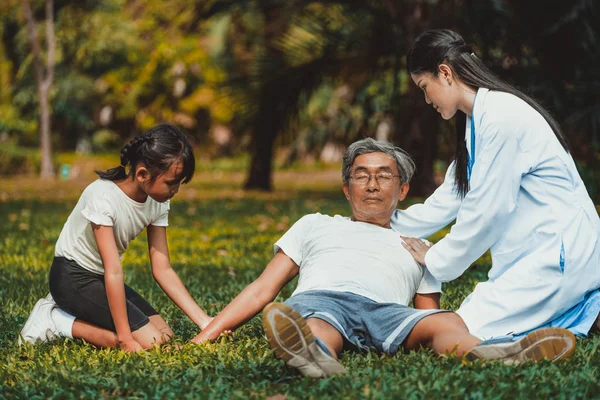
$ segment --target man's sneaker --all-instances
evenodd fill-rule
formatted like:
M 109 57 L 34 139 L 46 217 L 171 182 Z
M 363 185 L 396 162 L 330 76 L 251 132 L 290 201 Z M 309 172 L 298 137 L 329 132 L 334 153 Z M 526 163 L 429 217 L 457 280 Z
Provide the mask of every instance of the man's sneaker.
M 37 301 L 33 308 L 31 313 L 22 330 L 20 333 L 17 344 L 22 345 L 24 341 L 33 344 L 55 340 L 59 335 L 55 325 L 51 318 L 51 312 L 57 306 L 50 294 L 48 296 Z
M 262 321 L 270 345 L 274 350 L 277 357 L 281 359 L 289 366 L 296 368 L 305 376 L 316 378 L 322 378 L 345 373 L 345 369 L 336 359 L 329 355 L 317 344 L 311 331 L 306 321 L 297 311 L 282 303 L 270 303 L 263 311 Z
M 484 341 L 463 356 L 467 360 L 495 360 L 502 361 L 507 364 L 515 364 L 527 361 L 539 361 L 545 359 L 555 361 L 568 358 L 574 353 L 576 346 L 576 340 L 574 335 L 570 331 L 560 328 L 543 328 L 534 331 L 519 340 L 504 339 Z

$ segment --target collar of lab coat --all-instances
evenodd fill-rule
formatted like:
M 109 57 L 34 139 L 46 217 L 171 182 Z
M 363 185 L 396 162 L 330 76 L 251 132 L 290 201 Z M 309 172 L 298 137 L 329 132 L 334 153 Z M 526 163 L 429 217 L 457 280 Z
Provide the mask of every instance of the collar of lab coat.
M 474 119 L 475 135 L 475 145 L 476 149 L 479 142 L 479 138 L 477 135 L 481 123 L 481 119 L 484 112 L 485 99 L 490 89 L 483 88 L 479 88 L 476 95 L 473 110 L 473 114 L 470 116 L 467 115 L 466 121 L 465 134 L 465 138 L 467 150 L 471 157 L 471 122 L 472 118 Z

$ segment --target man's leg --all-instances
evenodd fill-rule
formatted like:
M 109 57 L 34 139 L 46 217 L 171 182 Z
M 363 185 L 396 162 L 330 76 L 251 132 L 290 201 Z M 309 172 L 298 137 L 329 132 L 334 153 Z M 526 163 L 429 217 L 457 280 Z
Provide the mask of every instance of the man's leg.
M 306 321 L 314 337 L 319 339 L 327 348 L 332 356 L 338 360 L 343 348 L 343 338 L 339 331 L 326 321 L 318 318 L 308 318 Z
M 277 357 L 283 360 L 286 364 L 299 370 L 303 375 L 316 378 L 327 377 L 337 374 L 343 374 L 345 371 L 343 367 L 336 359 L 341 351 L 342 336 L 333 326 L 324 321 L 310 318 L 310 324 L 294 309 L 282 303 L 270 303 L 263 311 L 263 325 L 270 345 L 274 350 Z M 316 332 L 320 335 L 319 339 L 327 349 L 323 349 L 316 341 L 311 327 L 315 328 Z
M 429 348 L 440 354 L 445 354 L 453 352 L 458 356 L 461 356 L 476 346 L 481 340 L 470 334 L 467 327 L 460 316 L 454 313 L 448 312 L 431 314 L 425 317 L 418 322 L 409 334 L 403 343 L 403 347 L 408 350 L 416 350 L 421 346 Z
M 409 350 L 416 349 L 421 345 L 432 349 L 439 354 L 446 354 L 454 352 L 458 356 L 465 356 L 468 360 L 482 359 L 502 361 L 509 364 L 517 363 L 525 361 L 539 361 L 543 359 L 549 359 L 553 361 L 566 358 L 572 355 L 575 349 L 576 343 L 574 335 L 568 330 L 560 328 L 545 328 L 534 331 L 519 340 L 506 339 L 483 341 L 469 334 L 468 329 L 460 317 L 454 313 L 440 313 L 425 317 L 417 323 L 402 345 Z

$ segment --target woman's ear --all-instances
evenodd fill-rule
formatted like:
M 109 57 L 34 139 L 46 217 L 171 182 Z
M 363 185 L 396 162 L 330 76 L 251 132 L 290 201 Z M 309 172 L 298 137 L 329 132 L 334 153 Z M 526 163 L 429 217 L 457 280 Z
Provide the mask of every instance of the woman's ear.
M 443 63 L 439 65 L 438 70 L 438 74 L 440 78 L 445 80 L 449 85 L 451 85 L 454 78 L 453 79 L 453 74 L 452 70 L 449 65 Z

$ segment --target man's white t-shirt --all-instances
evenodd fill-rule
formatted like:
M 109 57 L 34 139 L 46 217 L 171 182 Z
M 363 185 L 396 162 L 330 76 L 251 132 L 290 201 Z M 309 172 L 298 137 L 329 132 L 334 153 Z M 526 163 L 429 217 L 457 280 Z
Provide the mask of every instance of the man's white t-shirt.
M 148 196 L 144 203 L 140 203 L 130 198 L 113 182 L 109 180 L 99 179 L 89 185 L 83 192 L 76 206 L 70 215 L 61 232 L 55 247 L 55 256 L 62 257 L 75 261 L 78 265 L 89 271 L 100 274 L 104 274 L 104 269 L 95 238 L 92 230 L 91 223 L 99 225 L 113 227 L 116 245 L 120 257 L 125 251 L 129 243 L 145 228 L 149 225 L 168 227 L 169 201 L 159 203 Z
M 326 290 L 358 294 L 380 303 L 390 302 L 404 305 L 408 305 L 416 293 L 432 293 L 441 292 L 441 283 L 433 278 L 429 272 L 418 264 L 411 255 L 402 245 L 402 240 L 397 232 L 372 224 L 353 221 L 349 218 L 337 215 L 333 217 L 318 213 L 304 216 L 294 224 L 274 246 L 275 253 L 281 250 L 300 267 L 298 285 L 292 296 L 310 290 Z

